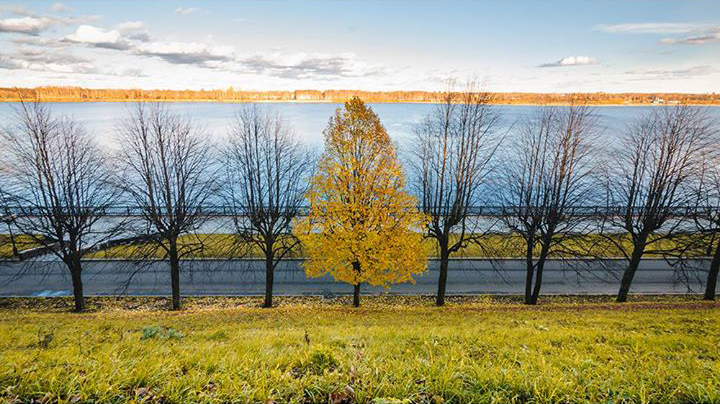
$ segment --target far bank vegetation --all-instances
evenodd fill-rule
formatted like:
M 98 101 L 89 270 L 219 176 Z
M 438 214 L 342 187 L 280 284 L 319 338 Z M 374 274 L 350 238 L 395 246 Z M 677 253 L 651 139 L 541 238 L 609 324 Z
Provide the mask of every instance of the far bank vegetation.
M 31 88 L 0 88 L 0 101 L 39 100 L 50 102 L 88 102 L 109 101 L 113 102 L 136 101 L 186 101 L 209 102 L 260 102 L 264 101 L 287 102 L 344 102 L 354 97 L 358 97 L 365 102 L 378 103 L 386 102 L 415 103 L 444 103 L 447 94 L 443 92 L 413 91 L 401 91 L 379 92 L 348 90 L 247 91 L 232 88 L 207 90 L 174 90 L 108 89 L 93 89 L 78 87 L 47 86 Z M 720 95 L 714 93 L 704 94 L 660 93 L 612 93 L 599 92 L 582 94 L 589 105 L 669 105 L 678 104 L 701 105 L 720 105 Z M 576 95 L 568 93 L 543 93 L 504 92 L 493 94 L 492 103 L 503 105 L 568 105 Z

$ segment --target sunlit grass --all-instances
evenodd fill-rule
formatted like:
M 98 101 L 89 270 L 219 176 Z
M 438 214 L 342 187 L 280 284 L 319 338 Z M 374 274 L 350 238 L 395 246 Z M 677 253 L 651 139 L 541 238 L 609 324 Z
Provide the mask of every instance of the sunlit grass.
M 348 395 L 357 402 L 466 402 L 699 403 L 720 402 L 720 309 L 714 304 L 671 298 L 628 304 L 619 310 L 605 298 L 585 300 L 549 299 L 549 303 L 529 310 L 513 301 L 485 297 L 451 300 L 447 308 L 433 308 L 430 298 L 367 298 L 360 310 L 349 308 L 346 300 L 279 298 L 280 307 L 270 310 L 253 307 L 260 302 L 247 298 L 219 300 L 215 306 L 187 304 L 192 308 L 176 312 L 141 309 L 133 311 L 112 306 L 89 314 L 40 313 L 33 309 L 0 309 L 0 391 L 6 400 L 41 400 L 111 402 L 151 401 L 156 402 L 327 402 L 330 394 Z
M 239 241 L 235 235 L 229 234 L 200 234 L 182 236 L 179 241 L 184 248 L 193 252 L 186 257 L 203 258 L 260 258 L 264 257 L 259 247 Z M 483 236 L 478 242 L 469 242 L 451 257 L 464 258 L 487 258 L 492 257 L 515 258 L 524 258 L 526 253 L 524 241 L 517 235 L 500 235 L 495 234 Z M 619 258 L 623 256 L 622 251 L 615 245 L 598 235 L 588 235 L 581 238 L 575 239 L 565 244 L 562 251 L 554 251 L 552 257 L 564 257 L 585 256 Z M 145 244 L 133 244 L 112 247 L 93 254 L 93 258 L 140 258 L 145 257 L 164 258 L 164 251 Z M 657 250 L 671 250 L 677 245 L 677 241 L 669 240 L 663 240 L 651 245 L 650 249 Z M 437 242 L 433 239 L 425 239 L 431 257 L 437 257 Z M 618 241 L 628 253 L 632 250 L 629 238 L 625 236 L 617 236 Z M 287 258 L 303 258 L 302 248 L 298 248 L 289 254 Z M 649 253 L 646 257 L 662 257 L 657 253 Z M 535 256 L 539 253 L 539 245 L 535 250 Z M 456 241 L 458 237 L 454 236 L 451 240 Z
M 15 235 L 12 239 L 9 234 L 0 234 L 0 258 L 12 258 L 13 256 L 12 241 L 14 237 L 16 249 L 17 247 L 18 252 L 30 249 L 39 247 L 39 245 L 32 237 L 24 235 Z

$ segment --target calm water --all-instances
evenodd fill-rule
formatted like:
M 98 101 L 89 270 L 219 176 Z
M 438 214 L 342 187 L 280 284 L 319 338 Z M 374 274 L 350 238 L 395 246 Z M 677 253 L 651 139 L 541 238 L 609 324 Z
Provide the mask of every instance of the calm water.
M 130 103 L 119 103 L 101 102 L 99 103 L 50 103 L 53 113 L 71 116 L 83 124 L 88 132 L 95 134 L 99 143 L 110 152 L 118 146 L 116 134 L 118 125 L 134 105 Z M 342 104 L 320 103 L 259 103 L 262 107 L 279 114 L 294 127 L 295 133 L 320 154 L 323 147 L 323 131 L 334 112 Z M 401 164 L 405 165 L 408 161 L 407 152 L 413 144 L 415 126 L 438 106 L 431 104 L 393 103 L 369 104 L 379 116 L 390 135 L 399 144 Z M 216 140 L 220 140 L 227 135 L 233 120 L 233 112 L 243 104 L 233 103 L 212 103 L 173 102 L 165 104 L 173 111 L 188 116 L 200 125 Z M 630 121 L 656 107 L 604 106 L 593 109 L 601 127 L 600 138 L 596 145 L 600 147 L 598 155 L 603 155 L 609 151 L 604 147 L 612 147 L 621 132 Z M 534 114 L 541 107 L 533 106 L 497 106 L 503 117 L 503 133 L 507 128 L 508 136 L 505 144 L 509 144 L 510 139 L 519 127 L 518 122 L 524 117 Z M 15 105 L 11 103 L 0 103 L 0 129 L 13 119 Z M 720 121 L 720 107 L 708 107 L 710 113 Z M 496 202 L 487 194 L 483 203 L 492 205 Z M 412 183 L 412 172 L 406 170 L 408 184 Z M 501 157 L 504 150 L 502 146 L 498 152 Z
M 72 116 L 84 125 L 88 131 L 96 134 L 98 140 L 106 147 L 113 148 L 117 123 L 126 116 L 132 103 L 54 103 L 50 105 L 55 113 Z M 278 113 L 293 125 L 297 134 L 313 147 L 322 147 L 322 131 L 326 126 L 330 117 L 341 104 L 321 103 L 260 103 L 265 108 Z M 430 104 L 370 104 L 381 119 L 390 135 L 402 146 L 412 139 L 414 126 L 437 106 Z M 220 139 L 226 135 L 232 121 L 233 112 L 242 104 L 224 103 L 205 103 L 180 102 L 166 104 L 171 110 L 188 116 L 204 127 L 213 137 Z M 652 107 L 604 106 L 595 109 L 608 141 L 612 142 L 618 132 L 633 118 Z M 537 106 L 497 106 L 503 114 L 505 124 L 509 125 L 537 110 Z M 10 103 L 1 103 L 0 108 L 0 125 L 6 123 L 12 117 L 14 105 Z M 720 107 L 709 107 L 713 115 L 720 117 Z

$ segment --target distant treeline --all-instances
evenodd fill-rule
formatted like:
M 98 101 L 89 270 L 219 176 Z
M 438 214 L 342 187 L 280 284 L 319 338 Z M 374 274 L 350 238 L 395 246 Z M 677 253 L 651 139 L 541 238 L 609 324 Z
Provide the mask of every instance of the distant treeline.
M 45 101 L 89 102 L 94 101 L 198 101 L 221 102 L 285 101 L 326 102 L 343 102 L 355 96 L 367 102 L 411 102 L 424 103 L 443 102 L 443 92 L 409 91 L 376 92 L 353 90 L 248 91 L 235 90 L 231 87 L 225 90 L 152 90 L 130 89 L 91 89 L 79 87 L 69 87 L 49 86 L 32 88 L 0 88 L 0 101 L 17 101 L 21 99 L 38 99 Z M 598 93 L 582 93 L 590 105 L 639 105 L 662 104 L 706 104 L 720 105 L 720 94 L 651 93 Z M 492 94 L 492 104 L 540 104 L 559 105 L 568 103 L 573 94 L 569 93 L 540 93 L 505 92 Z

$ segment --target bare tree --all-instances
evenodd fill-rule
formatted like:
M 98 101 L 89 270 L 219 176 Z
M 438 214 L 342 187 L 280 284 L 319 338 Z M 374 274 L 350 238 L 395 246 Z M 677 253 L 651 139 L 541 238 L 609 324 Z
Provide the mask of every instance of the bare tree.
M 185 257 L 195 253 L 203 248 L 203 241 L 179 243 L 181 236 L 195 231 L 208 218 L 201 209 L 215 191 L 215 170 L 210 154 L 210 143 L 207 135 L 188 119 L 172 113 L 160 103 L 138 103 L 120 127 L 119 175 L 116 180 L 126 197 L 140 209 L 142 227 L 134 231 L 146 242 L 162 251 L 170 266 L 172 297 L 172 309 L 180 308 L 180 261 Z
M 606 183 L 608 211 L 601 233 L 610 246 L 621 253 L 628 263 L 623 275 L 617 298 L 617 302 L 625 302 L 633 279 L 641 260 L 645 254 L 667 254 L 667 247 L 662 246 L 662 241 L 674 238 L 678 232 L 685 231 L 682 226 L 686 218 L 686 208 L 694 204 L 694 194 L 688 190 L 689 181 L 701 167 L 701 154 L 709 146 L 712 124 L 704 108 L 685 106 L 655 108 L 629 125 L 618 148 L 612 152 L 612 156 L 607 166 Z
M 690 286 L 695 280 L 705 284 L 704 300 L 715 300 L 718 274 L 720 270 L 720 168 L 718 164 L 718 156 L 717 142 L 714 147 L 710 147 L 703 155 L 703 161 L 697 177 L 692 181 L 691 190 L 695 202 L 688 215 L 691 219 L 694 227 L 679 233 L 672 241 L 674 245 L 674 251 L 669 252 L 669 262 L 673 265 L 680 280 Z M 709 267 L 703 264 L 710 258 Z M 701 279 L 704 274 L 706 279 Z
M 470 207 L 479 203 L 481 195 L 481 189 L 490 171 L 489 164 L 502 138 L 497 135 L 501 121 L 501 115 L 497 107 L 491 105 L 492 93 L 477 91 L 477 86 L 470 81 L 464 93 L 452 92 L 453 82 L 444 96 L 444 101 L 416 127 L 416 142 L 413 149 L 413 160 L 411 164 L 415 191 L 419 199 L 421 211 L 431 218 L 426 230 L 426 237 L 433 239 L 437 242 L 440 267 L 436 305 L 444 305 L 447 281 L 449 257 L 482 235 L 477 221 L 470 220 Z
M 302 211 L 314 162 L 313 156 L 301 143 L 287 124 L 278 116 L 262 110 L 254 104 L 237 110 L 226 153 L 227 186 L 225 196 L 234 213 L 233 220 L 237 239 L 248 252 L 257 247 L 265 257 L 266 286 L 263 307 L 272 307 L 274 270 L 278 263 L 299 247 L 300 242 L 291 232 L 292 222 Z
M 48 106 L 38 101 L 30 103 L 21 102 L 16 111 L 15 124 L 2 133 L 2 157 L 4 161 L 2 198 L 11 210 L 6 217 L 19 232 L 58 257 L 68 269 L 72 278 L 75 311 L 83 311 L 85 306 L 82 277 L 82 258 L 96 246 L 118 233 L 119 226 L 107 224 L 98 227 L 98 222 L 117 199 L 117 193 L 110 185 L 111 176 L 106 158 L 96 145 L 93 138 L 75 121 L 66 117 L 58 118 L 53 116 Z
M 592 199 L 593 183 L 591 175 L 596 165 L 591 153 L 597 132 L 597 123 L 592 109 L 581 101 L 576 99 L 572 105 L 563 107 L 544 107 L 533 117 L 526 119 L 517 138 L 504 157 L 504 166 L 499 176 L 498 191 L 502 199 L 501 220 L 511 234 L 518 235 L 524 244 L 526 268 L 525 304 L 536 304 L 540 293 L 545 262 L 550 255 L 565 256 L 578 255 L 577 242 L 589 227 L 588 221 L 575 211 L 578 206 Z M 511 242 L 513 237 L 505 237 Z

